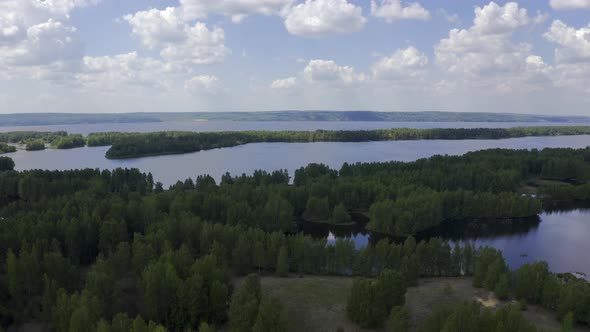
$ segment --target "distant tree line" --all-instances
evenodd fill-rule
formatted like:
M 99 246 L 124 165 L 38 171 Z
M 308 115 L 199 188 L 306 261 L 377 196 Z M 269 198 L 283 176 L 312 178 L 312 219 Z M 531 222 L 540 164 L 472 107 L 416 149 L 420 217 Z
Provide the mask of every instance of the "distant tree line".
M 535 136 L 553 136 L 590 134 L 590 127 L 563 126 L 565 127 L 536 127 L 456 129 L 418 129 L 402 128 L 371 130 L 343 131 L 254 131 L 197 133 L 193 132 L 120 133 L 100 133 L 90 134 L 88 140 L 89 146 L 112 145 L 105 155 L 110 159 L 121 159 L 155 155 L 176 154 L 236 146 L 250 143 L 271 142 L 352 142 L 442 139 L 447 140 L 482 139 L 496 139 Z
M 47 143 L 58 149 L 68 149 L 86 146 L 86 140 L 82 135 L 76 134 L 69 134 L 65 131 L 49 132 L 23 131 L 21 132 L 10 132 L 0 133 L 0 154 L 6 144 L 4 143 L 12 143 L 25 145 L 25 149 L 28 151 L 35 151 L 44 150 Z M 12 147 L 9 148 L 12 149 L 6 152 L 13 152 L 16 150 Z

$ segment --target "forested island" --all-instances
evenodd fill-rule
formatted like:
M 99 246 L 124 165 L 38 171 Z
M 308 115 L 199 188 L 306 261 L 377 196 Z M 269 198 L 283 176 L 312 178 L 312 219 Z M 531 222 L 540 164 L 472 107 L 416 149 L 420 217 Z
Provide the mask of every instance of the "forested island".
M 383 141 L 420 140 L 457 140 L 480 139 L 498 139 L 539 136 L 590 135 L 590 126 L 557 126 L 550 127 L 483 128 L 469 129 L 458 128 L 426 129 L 399 128 L 376 130 L 340 131 L 250 131 L 228 132 L 166 132 L 144 133 L 125 133 L 113 132 L 88 134 L 87 142 L 89 146 L 111 146 L 105 156 L 110 159 L 121 159 L 170 154 L 179 154 L 219 148 L 232 147 L 250 143 L 273 142 L 303 143 L 320 142 L 360 142 Z
M 590 117 L 578 116 L 552 116 L 528 114 L 489 113 L 475 112 L 387 112 L 353 111 L 266 111 L 264 112 L 192 112 L 180 113 L 176 112 L 142 113 L 81 114 L 57 113 L 2 114 L 0 114 L 0 126 L 32 126 L 49 125 L 82 124 L 127 123 L 144 123 L 170 121 L 382 121 L 405 122 L 512 122 L 557 123 L 590 123 Z
M 47 146 L 58 149 L 69 149 L 82 147 L 86 146 L 86 138 L 78 134 L 69 134 L 65 131 L 49 132 L 27 131 L 20 131 L 18 132 L 0 132 L 0 154 L 16 152 L 17 149 L 15 145 L 24 146 L 25 151 L 38 151 L 45 150 Z
M 561 320 L 565 330 L 576 324 L 587 327 L 590 323 L 590 283 L 571 274 L 553 274 L 545 263 L 526 264 L 512 272 L 500 252 L 491 248 L 476 248 L 469 244 L 453 246 L 437 238 L 417 242 L 412 235 L 437 225 L 466 219 L 478 224 L 535 215 L 552 202 L 590 199 L 590 148 L 583 149 L 487 150 L 455 157 L 437 156 L 408 163 L 400 162 L 344 164 L 339 171 L 315 163 L 296 171 L 292 182 L 286 171 L 258 171 L 251 175 L 225 175 L 219 183 L 206 175 L 180 182 L 166 189 L 151 176 L 135 169 L 51 171 L 15 171 L 12 159 L 0 156 L 0 326 L 7 328 L 31 324 L 57 331 L 213 331 L 219 329 L 235 331 L 287 331 L 298 318 L 285 315 L 286 300 L 272 296 L 266 285 L 274 275 L 289 283 L 351 280 L 345 294 L 346 318 L 357 328 L 387 328 L 393 331 L 536 331 L 543 328 L 524 318 L 527 306 L 544 307 Z M 466 281 L 474 287 L 494 292 L 499 300 L 518 299 L 517 306 L 506 302 L 494 310 L 482 309 L 479 303 L 459 302 L 438 308 L 417 322 L 407 300 L 412 288 L 424 287 L 423 278 L 446 278 L 445 297 L 454 295 L 453 280 Z M 367 214 L 371 230 L 395 235 L 356 250 L 353 241 L 340 238 L 333 244 L 298 233 L 299 219 L 334 222 L 349 222 L 351 213 Z
M 51 132 L 22 131 L 0 133 L 0 154 L 17 151 L 13 144 L 21 145 L 28 151 L 39 151 L 49 147 L 57 149 L 69 149 L 83 147 L 111 146 L 105 156 L 110 159 L 122 159 L 171 154 L 179 154 L 219 148 L 232 147 L 250 143 L 275 142 L 300 143 L 323 142 L 359 142 L 415 140 L 453 140 L 517 138 L 521 137 L 586 135 L 590 134 L 590 126 L 547 126 L 543 127 L 487 128 L 464 129 L 460 128 L 425 129 L 400 128 L 375 130 L 333 131 L 318 130 L 314 131 L 251 131 L 219 132 L 179 132 L 175 131 L 143 133 L 111 132 L 91 133 L 85 137 L 79 134 L 69 134 L 65 131 Z

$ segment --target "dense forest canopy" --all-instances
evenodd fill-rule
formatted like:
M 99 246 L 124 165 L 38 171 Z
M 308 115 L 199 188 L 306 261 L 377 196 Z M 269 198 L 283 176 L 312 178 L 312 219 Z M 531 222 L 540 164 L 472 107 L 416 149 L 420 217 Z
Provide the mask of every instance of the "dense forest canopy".
M 12 159 L 0 157 L 0 300 L 0 324 L 6 327 L 36 321 L 55 331 L 183 331 L 228 326 L 240 331 L 269 331 L 284 326 L 279 299 L 261 298 L 257 278 L 252 275 L 236 289 L 233 277 L 255 273 L 286 276 L 290 273 L 360 277 L 353 283 L 348 310 L 349 318 L 360 326 L 381 326 L 387 320 L 403 325 L 404 309 L 401 295 L 421 277 L 472 276 L 474 285 L 495 292 L 499 298 L 515 298 L 553 310 L 558 317 L 582 324 L 590 324 L 590 284 L 571 275 L 553 275 L 545 263 L 528 264 L 510 272 L 501 252 L 490 248 L 475 248 L 471 245 L 455 246 L 436 238 L 418 242 L 411 236 L 396 242 L 384 239 L 357 250 L 351 240 L 339 239 L 333 244 L 297 232 L 298 218 L 348 220 L 343 214 L 357 212 L 370 216 L 369 228 L 404 237 L 447 221 L 468 218 L 476 222 L 537 214 L 541 209 L 541 199 L 517 193 L 524 182 L 541 177 L 562 182 L 570 200 L 585 198 L 590 172 L 590 148 L 584 149 L 508 150 L 487 150 L 456 157 L 438 156 L 409 163 L 402 162 L 345 164 L 339 171 L 315 163 L 296 171 L 292 184 L 286 171 L 264 172 L 238 176 L 225 175 L 219 184 L 207 175 L 179 182 L 166 190 L 150 176 L 135 169 L 14 172 Z M 517 312 L 478 315 L 471 303 L 460 307 L 444 308 L 425 323 L 425 332 L 458 323 L 451 317 L 469 317 L 475 326 L 493 326 L 500 331 L 511 331 L 510 326 L 530 327 Z M 553 200 L 550 194 L 542 194 L 543 205 Z M 538 189 L 551 193 L 551 187 Z
M 484 139 L 496 139 L 535 136 L 548 136 L 581 135 L 590 134 L 590 127 L 560 126 L 562 127 L 525 127 L 503 128 L 451 129 L 423 129 L 401 128 L 374 130 L 340 131 L 255 131 L 198 133 L 192 132 L 121 133 L 93 133 L 88 136 L 88 146 L 99 146 L 112 145 L 105 155 L 110 159 L 120 159 L 154 155 L 177 154 L 235 146 L 251 143 L 272 142 L 296 142 L 300 143 L 319 142 L 358 142 L 412 140 L 432 140 L 436 139 L 449 140 Z
M 391 121 L 400 122 L 404 121 L 429 122 L 526 122 L 541 123 L 545 122 L 562 123 L 575 123 L 590 122 L 590 117 L 574 116 L 551 116 L 520 114 L 507 114 L 472 112 L 467 113 L 453 112 L 382 112 L 360 111 L 277 111 L 273 112 L 229 112 L 159 113 L 85 114 L 50 113 L 12 114 L 0 114 L 0 126 L 29 126 L 71 124 L 129 123 L 155 122 L 170 121 L 193 121 L 197 120 L 220 121 Z

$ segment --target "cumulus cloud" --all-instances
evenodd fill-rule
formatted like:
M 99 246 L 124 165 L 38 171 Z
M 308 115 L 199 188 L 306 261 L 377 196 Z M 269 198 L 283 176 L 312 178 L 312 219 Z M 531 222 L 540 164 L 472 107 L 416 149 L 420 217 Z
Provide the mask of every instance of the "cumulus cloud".
M 271 83 L 270 87 L 273 89 L 290 89 L 296 86 L 297 82 L 297 78 L 295 77 L 288 77 L 290 78 L 280 79 L 276 80 Z
M 525 64 L 526 57 L 530 54 L 531 48 L 530 44 L 514 44 L 511 39 L 512 35 L 516 30 L 529 24 L 533 21 L 528 15 L 526 9 L 520 8 L 517 3 L 511 2 L 501 6 L 493 2 L 485 6 L 475 8 L 475 18 L 471 27 L 467 29 L 452 29 L 449 33 L 449 37 L 442 40 L 435 46 L 435 58 L 440 67 L 450 73 L 478 76 L 519 71 Z
M 564 10 L 585 9 L 590 9 L 590 0 L 550 0 L 550 5 L 553 9 L 558 10 Z
M 5 0 L 0 2 L 0 68 L 3 68 L 4 76 L 11 77 L 29 77 L 52 80 L 67 76 L 80 67 L 80 63 L 84 53 L 84 46 L 78 36 L 76 29 L 68 23 L 70 13 L 77 8 L 97 4 L 98 0 Z
M 305 77 L 308 82 L 315 83 L 322 82 L 348 85 L 364 81 L 366 76 L 363 74 L 357 74 L 354 68 L 349 66 L 341 66 L 331 60 L 323 60 L 317 59 L 315 60 L 311 60 L 303 71 Z
M 590 92 L 590 25 L 577 29 L 567 25 L 559 20 L 555 20 L 544 35 L 545 39 L 558 45 L 554 52 L 556 64 L 552 74 L 555 82 L 557 86 L 571 88 L 577 91 L 581 90 L 585 92 Z
M 333 33 L 349 33 L 361 30 L 366 23 L 366 19 L 362 14 L 361 8 L 344 0 L 307 0 L 304 2 L 292 7 L 286 14 L 285 19 L 285 25 L 287 30 L 292 34 L 300 36 L 316 37 Z
M 590 24 L 586 27 L 576 29 L 567 25 L 559 20 L 555 20 L 551 25 L 548 31 L 544 35 L 545 39 L 561 46 L 555 50 L 555 58 L 558 63 L 572 63 L 590 61 Z
M 431 16 L 430 12 L 416 2 L 409 3 L 407 6 L 403 6 L 401 0 L 380 0 L 379 4 L 375 0 L 371 0 L 371 15 L 384 20 L 390 23 L 399 20 L 429 20 Z
M 373 78 L 380 80 L 401 80 L 405 79 L 416 78 L 425 74 L 425 68 L 428 63 L 428 57 L 416 48 L 411 46 L 405 49 L 400 49 L 395 52 L 389 57 L 384 57 L 377 61 L 372 67 Z
M 183 14 L 186 19 L 204 19 L 210 14 L 218 14 L 231 17 L 232 21 L 238 23 L 248 16 L 254 14 L 271 15 L 280 13 L 283 9 L 292 4 L 295 0 L 226 0 L 222 1 L 218 0 L 180 0 L 182 10 Z
M 186 71 L 183 67 L 170 63 L 147 57 L 141 57 L 135 52 L 130 53 L 108 56 L 91 57 L 87 56 L 83 58 L 83 67 L 80 73 L 76 74 L 76 80 L 83 88 L 106 92 L 120 93 L 132 89 L 142 89 L 147 88 L 161 90 L 170 90 L 178 79 L 186 76 Z
M 184 86 L 186 91 L 190 93 L 212 93 L 218 91 L 221 86 L 221 83 L 218 77 L 211 75 L 198 75 L 193 77 L 186 81 Z
M 138 12 L 132 15 L 127 15 L 123 18 L 132 26 L 132 33 L 140 38 L 143 44 L 150 49 L 160 49 L 160 54 L 165 60 L 189 64 L 208 64 L 221 62 L 226 56 L 230 54 L 230 50 L 225 45 L 225 37 L 224 30 L 217 27 L 210 29 L 203 23 L 197 22 L 192 25 L 184 21 L 177 7 L 169 7 L 163 10 L 154 9 Z

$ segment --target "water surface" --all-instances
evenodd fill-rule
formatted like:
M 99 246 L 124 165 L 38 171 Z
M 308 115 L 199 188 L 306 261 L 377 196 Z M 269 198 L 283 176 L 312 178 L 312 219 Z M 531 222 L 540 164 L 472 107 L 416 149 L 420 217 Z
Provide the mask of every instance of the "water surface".
M 104 156 L 109 147 L 90 147 L 68 150 L 55 150 L 51 149 L 33 152 L 21 151 L 7 155 L 14 159 L 17 170 L 40 169 L 60 170 L 90 168 L 110 169 L 119 168 L 137 168 L 144 172 L 151 172 L 156 180 L 167 186 L 188 178 L 203 174 L 209 174 L 218 180 L 227 172 L 235 175 L 250 174 L 259 169 L 270 171 L 284 169 L 292 176 L 295 170 L 310 163 L 323 163 L 338 170 L 343 163 L 396 161 L 411 161 L 439 154 L 460 155 L 470 151 L 494 148 L 528 149 L 554 147 L 582 148 L 590 145 L 590 134 L 580 136 L 533 137 L 493 140 L 462 140 L 458 141 L 442 140 L 396 141 L 349 143 L 333 142 L 301 143 L 255 143 L 230 148 L 216 149 L 180 155 L 170 155 L 121 160 L 108 160 Z

